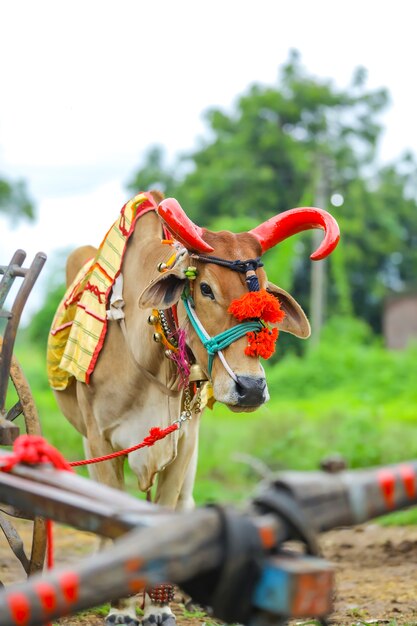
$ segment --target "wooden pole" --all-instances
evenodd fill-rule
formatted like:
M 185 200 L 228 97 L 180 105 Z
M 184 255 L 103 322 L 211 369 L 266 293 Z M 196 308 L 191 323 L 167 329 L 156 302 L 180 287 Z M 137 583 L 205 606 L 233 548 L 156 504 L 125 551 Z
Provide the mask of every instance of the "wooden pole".
M 312 333 L 310 341 L 311 346 L 318 345 L 325 317 L 326 309 L 327 278 L 326 275 L 326 259 L 312 262 L 311 278 L 310 301 L 310 320 L 312 329 Z M 319 160 L 315 199 L 315 206 L 319 208 L 325 209 L 327 202 L 327 182 L 325 178 L 323 163 Z M 318 229 L 313 231 L 313 251 L 317 249 L 322 239 L 323 235 L 321 230 Z

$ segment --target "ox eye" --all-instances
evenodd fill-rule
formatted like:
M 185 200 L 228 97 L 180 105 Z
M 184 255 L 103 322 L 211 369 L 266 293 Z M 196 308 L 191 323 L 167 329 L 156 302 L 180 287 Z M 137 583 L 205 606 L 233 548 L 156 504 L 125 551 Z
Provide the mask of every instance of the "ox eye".
M 213 300 L 215 299 L 214 294 L 210 286 L 206 283 L 202 282 L 200 285 L 200 289 L 203 296 L 211 298 Z

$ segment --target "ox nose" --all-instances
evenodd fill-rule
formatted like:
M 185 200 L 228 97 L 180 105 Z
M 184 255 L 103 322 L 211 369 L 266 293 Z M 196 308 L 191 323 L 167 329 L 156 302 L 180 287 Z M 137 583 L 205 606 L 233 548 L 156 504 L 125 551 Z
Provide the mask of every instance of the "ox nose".
M 264 403 L 266 399 L 266 380 L 263 378 L 257 378 L 246 376 L 238 376 L 237 379 L 236 385 L 238 396 L 238 405 L 244 407 L 255 407 Z

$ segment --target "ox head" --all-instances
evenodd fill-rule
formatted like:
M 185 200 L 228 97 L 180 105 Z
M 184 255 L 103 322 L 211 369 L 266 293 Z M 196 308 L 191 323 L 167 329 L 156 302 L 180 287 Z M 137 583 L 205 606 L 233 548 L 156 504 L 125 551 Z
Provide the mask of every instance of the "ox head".
M 252 411 L 269 399 L 265 375 L 259 356 L 265 356 L 265 350 L 258 348 L 258 338 L 264 335 L 269 344 L 266 357 L 272 354 L 271 346 L 276 338 L 278 329 L 304 339 L 310 335 L 310 325 L 301 307 L 290 294 L 268 281 L 261 259 L 262 254 L 285 239 L 299 232 L 314 228 L 322 228 L 325 234 L 320 246 L 310 257 L 314 260 L 322 259 L 332 252 L 339 240 L 338 224 L 328 212 L 315 208 L 296 208 L 277 215 L 247 233 L 213 232 L 199 227 L 190 220 L 176 200 L 169 198 L 159 203 L 157 212 L 175 240 L 184 246 L 178 252 L 172 265 L 164 268 L 160 276 L 151 282 L 138 299 L 142 308 L 166 309 L 178 303 L 179 323 L 187 328 L 187 344 L 197 362 L 212 380 L 215 399 L 238 411 Z M 241 315 L 242 305 L 248 298 L 251 302 L 249 308 L 245 304 L 242 309 L 250 311 Z M 266 301 L 266 305 L 251 307 L 254 301 Z M 276 312 L 267 315 L 264 310 L 272 305 Z M 248 350 L 248 337 L 253 345 Z

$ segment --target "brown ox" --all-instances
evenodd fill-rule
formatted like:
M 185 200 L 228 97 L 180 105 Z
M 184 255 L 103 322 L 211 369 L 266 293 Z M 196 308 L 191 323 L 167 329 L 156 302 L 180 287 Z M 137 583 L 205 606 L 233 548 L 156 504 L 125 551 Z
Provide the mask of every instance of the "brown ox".
M 139 219 L 129 240 L 121 269 L 123 280 L 124 322 L 109 321 L 104 344 L 89 384 L 73 381 L 66 390 L 56 392 L 58 403 L 65 416 L 84 437 L 86 453 L 91 456 L 100 456 L 132 446 L 141 441 L 153 426 L 166 427 L 179 417 L 184 407 L 184 390 L 179 394 L 176 364 L 166 356 L 163 346 L 156 344 L 153 337 L 155 329 L 147 322 L 153 309 L 165 310 L 178 304 L 178 325 L 186 330 L 187 354 L 190 362 L 198 364 L 204 373 L 200 378 L 212 380 L 214 397 L 234 411 L 253 411 L 269 399 L 263 366 L 258 359 L 244 354 L 247 338 L 243 336 L 214 356 L 212 370 L 209 376 L 208 355 L 187 315 L 181 296 L 189 281 L 185 273 L 191 265 L 197 270 L 193 286 L 194 311 L 208 335 L 212 337 L 239 324 L 228 311 L 229 304 L 248 292 L 247 277 L 256 274 L 260 287 L 277 297 L 286 316 L 278 328 L 304 339 L 310 335 L 309 323 L 302 309 L 290 295 L 268 281 L 265 271 L 259 265 L 242 273 L 234 271 L 227 261 L 257 259 L 269 248 L 285 238 L 306 229 L 321 228 L 325 230 L 323 242 L 312 258 L 322 258 L 333 250 L 338 240 L 337 224 L 329 214 L 319 209 L 294 209 L 281 214 L 247 233 L 214 232 L 194 226 L 174 199 L 167 199 Z M 193 507 L 192 493 L 197 461 L 197 443 L 200 417 L 198 403 L 193 416 L 181 429 L 155 445 L 129 454 L 128 461 L 142 491 L 148 492 L 158 474 L 155 502 L 180 510 Z M 112 487 L 123 489 L 123 459 L 117 459 L 93 466 L 92 477 Z M 70 283 L 84 262 L 96 252 L 93 247 L 77 249 L 68 259 L 67 279 Z M 145 610 L 145 622 L 173 620 L 168 606 L 158 607 L 151 604 Z M 175 263 L 167 268 L 163 265 L 172 255 L 172 248 L 161 242 L 163 222 L 177 242 Z M 124 618 L 111 614 L 107 623 L 133 623 L 133 614 Z M 210 262 L 210 257 L 226 261 L 226 265 Z

